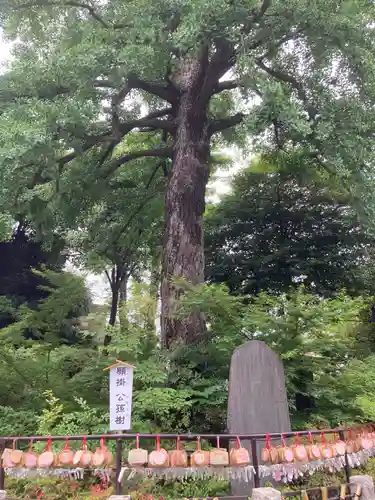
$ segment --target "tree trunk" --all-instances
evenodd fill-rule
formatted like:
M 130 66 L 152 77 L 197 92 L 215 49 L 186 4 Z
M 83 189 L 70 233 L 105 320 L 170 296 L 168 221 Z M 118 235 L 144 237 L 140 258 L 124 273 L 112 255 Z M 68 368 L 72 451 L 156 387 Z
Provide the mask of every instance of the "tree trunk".
M 116 322 L 117 314 L 119 299 L 119 288 L 118 284 L 114 284 L 112 288 L 112 295 L 111 304 L 110 315 L 108 324 L 111 326 L 115 326 Z
M 156 332 L 156 318 L 158 302 L 159 300 L 161 271 L 160 267 L 160 255 L 153 258 L 151 265 L 150 288 L 149 287 L 150 302 L 148 310 L 147 327 L 148 331 L 152 332 Z
M 181 289 L 172 282 L 173 278 L 181 278 L 195 285 L 203 283 L 204 279 L 203 216 L 205 208 L 205 191 L 209 176 L 209 145 L 208 122 L 206 103 L 200 103 L 199 97 L 204 71 L 202 61 L 193 61 L 182 71 L 182 91 L 176 111 L 176 130 L 174 137 L 172 164 L 165 200 L 166 225 L 163 249 L 163 267 L 161 291 L 161 326 L 163 343 L 168 348 L 173 342 L 196 343 L 201 339 L 206 329 L 204 316 L 199 312 L 192 312 L 188 317 L 181 319 L 173 317 L 176 302 L 181 294 Z
M 127 290 L 129 278 L 128 280 L 128 274 L 126 273 L 123 278 L 120 285 L 119 294 L 119 299 L 121 304 L 126 304 L 127 300 L 127 294 L 128 296 Z
M 119 292 L 120 284 L 118 280 L 114 279 L 111 283 L 111 305 L 110 314 L 108 322 L 109 326 L 115 326 L 116 322 L 118 308 L 119 298 Z M 111 342 L 113 336 L 106 334 L 104 340 L 104 347 L 108 346 Z M 112 276 L 117 276 L 117 272 L 116 274 L 112 269 Z
M 127 311 L 128 285 L 129 277 L 128 272 L 126 272 L 120 284 L 119 293 L 119 317 L 121 330 L 124 331 L 128 330 L 129 322 L 128 324 Z

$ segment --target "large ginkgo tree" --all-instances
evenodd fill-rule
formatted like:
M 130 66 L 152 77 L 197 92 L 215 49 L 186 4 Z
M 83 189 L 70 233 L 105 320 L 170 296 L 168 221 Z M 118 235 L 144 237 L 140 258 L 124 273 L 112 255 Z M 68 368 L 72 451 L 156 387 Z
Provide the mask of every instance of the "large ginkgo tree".
M 197 311 L 182 319 L 173 316 L 174 304 L 180 293 L 178 277 L 199 285 L 204 280 L 203 221 L 206 187 L 210 173 L 210 153 L 223 140 L 235 140 L 228 130 L 237 125 L 237 138 L 246 137 L 248 144 L 272 146 L 291 154 L 295 146 L 319 167 L 338 172 L 345 179 L 355 180 L 368 173 L 373 155 L 375 50 L 374 27 L 375 5 L 368 0 L 137 0 L 0 0 L 0 18 L 6 37 L 15 42 L 11 63 L 0 79 L 0 167 L 3 196 L 20 212 L 28 212 L 41 218 L 46 204 L 54 204 L 77 178 L 87 182 L 87 192 L 104 178 L 116 177 L 126 163 L 152 158 L 167 174 L 165 205 L 166 224 L 163 253 L 162 304 L 162 338 L 167 347 L 175 341 L 194 344 L 205 335 L 204 317 Z M 127 135 L 133 136 L 130 149 L 124 151 L 124 142 Z

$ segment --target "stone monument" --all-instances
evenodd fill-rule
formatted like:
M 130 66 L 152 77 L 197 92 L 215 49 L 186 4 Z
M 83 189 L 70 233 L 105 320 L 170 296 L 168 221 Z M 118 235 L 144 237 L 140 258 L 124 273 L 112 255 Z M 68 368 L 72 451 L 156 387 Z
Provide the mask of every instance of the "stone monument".
M 290 432 L 291 428 L 286 391 L 283 365 L 277 354 L 262 341 L 253 340 L 244 344 L 235 350 L 232 356 L 230 367 L 228 410 L 227 424 L 229 433 L 234 434 L 260 434 Z M 239 480 L 231 481 L 232 494 L 237 496 L 244 495 L 249 495 L 253 485 Z M 259 442 L 257 446 L 258 450 L 258 457 L 260 460 L 260 452 L 265 443 Z M 251 453 L 249 440 L 242 443 Z

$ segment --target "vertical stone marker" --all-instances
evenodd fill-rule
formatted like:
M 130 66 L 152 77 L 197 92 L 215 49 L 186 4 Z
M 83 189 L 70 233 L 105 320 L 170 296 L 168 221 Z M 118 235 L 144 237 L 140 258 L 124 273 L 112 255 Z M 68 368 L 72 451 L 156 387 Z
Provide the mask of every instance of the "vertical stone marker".
M 235 350 L 231 360 L 229 380 L 229 393 L 227 422 L 229 433 L 234 434 L 260 434 L 289 432 L 291 429 L 285 382 L 283 365 L 277 354 L 263 342 L 254 340 L 246 343 Z M 239 480 L 231 481 L 232 494 L 237 496 L 244 495 L 249 495 L 253 485 Z M 249 440 L 242 443 L 251 453 Z M 260 442 L 257 447 L 259 456 L 264 443 Z

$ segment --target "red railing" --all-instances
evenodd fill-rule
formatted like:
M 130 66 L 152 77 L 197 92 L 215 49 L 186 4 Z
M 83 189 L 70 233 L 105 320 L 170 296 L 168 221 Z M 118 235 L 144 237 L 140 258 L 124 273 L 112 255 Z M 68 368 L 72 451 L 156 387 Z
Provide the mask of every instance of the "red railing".
M 58 436 L 14 436 L 0 437 L 0 451 L 1 455 L 5 447 L 16 440 L 18 442 L 44 442 L 50 439 L 53 441 L 81 441 L 85 438 L 88 441 L 99 441 L 103 437 L 107 440 L 116 440 L 116 456 L 115 460 L 116 480 L 116 493 L 121 494 L 121 485 L 118 481 L 122 466 L 123 442 L 129 440 L 136 440 L 137 436 L 142 439 L 156 440 L 157 435 L 162 440 L 177 440 L 178 437 L 181 441 L 195 441 L 199 437 L 206 440 L 215 441 L 218 435 L 214 434 L 177 434 L 173 433 L 163 434 L 142 434 L 126 433 L 124 434 L 84 435 Z M 323 433 L 326 435 L 338 434 L 341 440 L 345 440 L 345 435 L 346 429 L 342 428 L 336 429 L 310 430 L 295 432 L 276 433 L 266 434 L 218 434 L 223 445 L 229 446 L 229 442 L 238 438 L 243 441 L 249 441 L 250 445 L 252 457 L 252 464 L 255 470 L 254 481 L 254 486 L 258 488 L 260 484 L 259 465 L 259 459 L 257 449 L 257 443 L 264 441 L 269 437 L 274 440 L 282 439 L 280 437 L 288 438 L 297 436 L 320 435 Z M 5 490 L 5 470 L 1 465 L 0 470 L 0 489 Z M 345 455 L 345 467 L 346 481 L 349 482 L 350 472 L 350 468 L 347 457 Z

